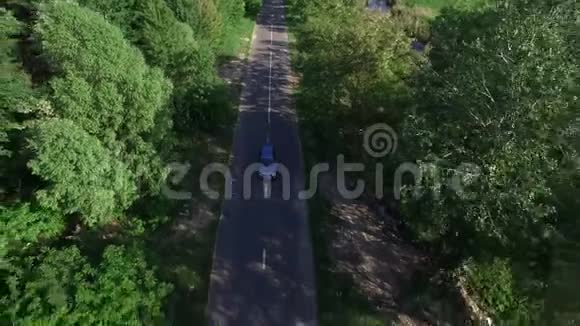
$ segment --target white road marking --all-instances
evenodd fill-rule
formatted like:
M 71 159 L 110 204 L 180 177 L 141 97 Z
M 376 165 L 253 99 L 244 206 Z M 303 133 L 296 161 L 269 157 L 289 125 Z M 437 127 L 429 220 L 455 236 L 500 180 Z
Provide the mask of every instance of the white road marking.
M 273 54 L 272 50 L 273 38 L 273 26 L 271 23 L 270 28 L 270 45 L 269 49 L 270 53 L 269 60 L 269 76 L 268 97 L 268 109 L 267 114 L 268 128 L 270 127 L 271 117 L 271 101 L 272 79 L 272 58 Z
M 262 270 L 265 270 L 266 268 L 266 249 L 264 248 L 262 252 Z

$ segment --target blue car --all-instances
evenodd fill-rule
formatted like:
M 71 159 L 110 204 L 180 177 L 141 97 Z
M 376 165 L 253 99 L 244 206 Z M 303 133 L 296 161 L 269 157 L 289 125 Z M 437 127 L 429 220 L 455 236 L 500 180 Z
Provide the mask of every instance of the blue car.
M 275 158 L 274 149 L 272 144 L 266 144 L 262 146 L 260 153 L 260 161 L 262 165 L 259 170 L 260 177 L 264 178 L 268 178 L 271 180 L 276 178 L 277 174 L 277 163 L 275 162 Z

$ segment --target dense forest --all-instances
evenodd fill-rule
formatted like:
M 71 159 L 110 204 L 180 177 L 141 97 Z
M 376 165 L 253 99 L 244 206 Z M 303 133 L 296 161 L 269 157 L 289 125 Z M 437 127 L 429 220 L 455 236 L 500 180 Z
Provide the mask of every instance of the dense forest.
M 231 39 L 225 37 L 234 32 L 245 15 L 255 15 L 261 3 L 250 0 L 123 0 L 39 1 L 16 0 L 3 2 L 0 8 L 0 270 L 0 324 L 93 325 L 157 324 L 163 322 L 171 294 L 179 285 L 170 277 L 160 276 L 157 255 L 147 244 L 149 238 L 171 213 L 171 204 L 160 195 L 160 187 L 168 173 L 166 165 L 177 157 L 190 138 L 231 127 L 235 113 L 224 84 L 217 74 L 217 63 Z
M 462 279 L 477 302 L 493 319 L 503 324 L 562 324 L 580 317 L 577 274 L 580 258 L 578 251 L 580 170 L 578 164 L 580 107 L 578 100 L 580 80 L 579 50 L 580 10 L 575 1 L 518 0 L 484 1 L 397 1 L 387 14 L 365 11 L 364 1 L 291 0 L 289 5 L 296 42 L 294 60 L 302 79 L 297 98 L 304 147 L 311 162 L 333 161 L 339 152 L 354 162 L 377 162 L 361 148 L 362 130 L 378 122 L 386 123 L 397 132 L 399 144 L 397 152 L 379 161 L 385 165 L 385 192 L 389 194 L 382 205 L 398 207 L 395 212 L 418 246 L 426 249 L 450 279 Z M 422 173 L 422 179 L 404 178 L 401 200 L 396 200 L 393 177 L 396 167 L 413 162 Z M 457 175 L 464 185 L 462 191 L 457 191 L 452 182 Z M 322 310 L 320 315 L 322 325 L 325 319 L 331 312 Z M 418 50 L 412 46 L 417 41 L 426 45 Z M 367 176 L 367 183 L 374 183 L 374 174 Z M 464 169 L 466 163 L 478 170 Z

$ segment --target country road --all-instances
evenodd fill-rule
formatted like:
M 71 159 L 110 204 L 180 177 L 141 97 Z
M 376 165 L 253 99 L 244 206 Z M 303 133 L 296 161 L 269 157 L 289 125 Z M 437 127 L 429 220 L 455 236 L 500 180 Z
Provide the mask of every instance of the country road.
M 231 168 L 233 179 L 233 198 L 224 200 L 216 241 L 208 304 L 209 326 L 236 326 L 317 325 L 314 271 L 306 202 L 298 198 L 298 192 L 304 188 L 304 168 L 296 116 L 291 102 L 290 67 L 284 0 L 265 0 L 257 20 L 250 56 L 249 66 L 244 81 L 238 122 L 234 137 L 233 156 Z M 277 161 L 289 168 L 290 200 L 283 199 L 281 179 L 272 183 L 271 198 L 265 200 L 261 180 L 254 174 L 251 183 L 251 199 L 243 198 L 243 177 L 246 167 L 258 161 L 260 148 L 268 138 L 275 147 Z

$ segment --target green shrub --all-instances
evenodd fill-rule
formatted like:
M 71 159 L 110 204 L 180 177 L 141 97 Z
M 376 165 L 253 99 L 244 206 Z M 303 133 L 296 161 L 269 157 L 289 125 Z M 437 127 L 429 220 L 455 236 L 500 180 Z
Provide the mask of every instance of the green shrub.
M 217 7 L 219 12 L 223 18 L 224 24 L 227 27 L 236 26 L 239 22 L 242 17 L 244 17 L 245 11 L 245 0 L 216 0 Z
M 432 14 L 421 9 L 414 7 L 398 6 L 393 9 L 393 18 L 397 24 L 403 28 L 409 36 L 423 42 L 428 42 L 430 35 L 430 19 L 432 19 Z
M 262 0 L 245 0 L 244 2 L 244 6 L 246 15 L 252 17 L 256 17 L 259 13 L 261 9 L 262 4 Z
M 528 297 L 523 294 L 518 285 L 510 261 L 505 259 L 496 258 L 489 262 L 481 263 L 470 262 L 466 267 L 467 284 L 468 288 L 479 300 L 487 312 L 491 313 L 495 320 L 505 322 L 515 322 L 515 324 L 529 324 L 537 319 L 540 313 L 538 307 L 534 307 L 531 303 Z

